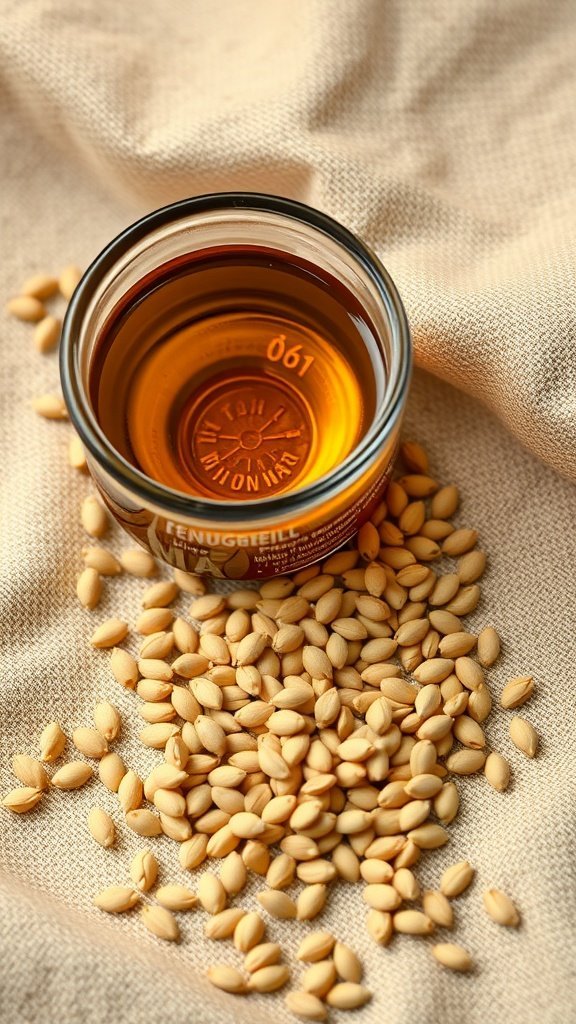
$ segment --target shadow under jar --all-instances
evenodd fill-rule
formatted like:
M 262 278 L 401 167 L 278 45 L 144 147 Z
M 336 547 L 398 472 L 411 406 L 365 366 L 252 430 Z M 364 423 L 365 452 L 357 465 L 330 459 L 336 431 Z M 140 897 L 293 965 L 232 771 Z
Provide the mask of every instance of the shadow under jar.
M 61 349 L 61 374 L 65 402 L 87 452 L 89 469 L 109 509 L 121 525 L 156 556 L 181 569 L 230 579 L 259 578 L 296 570 L 323 558 L 351 538 L 381 498 L 390 474 L 409 382 L 412 352 L 407 321 L 397 290 L 380 262 L 354 235 L 320 212 L 285 198 L 245 193 L 223 193 L 189 199 L 158 210 L 128 228 L 97 257 L 78 285 L 65 318 Z

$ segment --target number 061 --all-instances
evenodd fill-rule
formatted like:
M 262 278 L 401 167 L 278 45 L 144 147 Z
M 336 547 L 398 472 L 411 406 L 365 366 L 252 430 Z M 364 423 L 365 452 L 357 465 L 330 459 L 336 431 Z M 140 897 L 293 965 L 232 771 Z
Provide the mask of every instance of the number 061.
M 281 362 L 286 369 L 295 371 L 298 376 L 302 378 L 306 373 L 314 361 L 314 357 L 303 353 L 301 344 L 297 344 L 286 348 L 286 335 L 279 335 L 271 340 L 267 347 L 266 354 L 267 359 L 273 362 Z

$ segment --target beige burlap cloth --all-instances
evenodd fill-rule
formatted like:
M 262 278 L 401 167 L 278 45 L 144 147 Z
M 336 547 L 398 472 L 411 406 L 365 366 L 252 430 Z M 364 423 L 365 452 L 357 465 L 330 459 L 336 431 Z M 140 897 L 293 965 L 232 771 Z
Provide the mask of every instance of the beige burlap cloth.
M 478 868 L 478 881 L 457 903 L 458 939 L 472 952 L 478 969 L 469 977 L 452 976 L 432 963 L 428 941 L 401 938 L 385 951 L 367 937 L 359 887 L 340 886 L 321 921 L 360 952 L 375 1000 L 355 1017 L 364 1024 L 485 1024 L 565 1024 L 574 1019 L 575 817 L 574 750 L 574 489 L 558 472 L 576 477 L 574 321 L 576 116 L 574 59 L 576 10 L 571 0 L 490 2 L 443 0 L 292 0 L 113 3 L 109 0 L 30 0 L 4 5 L 0 22 L 2 292 L 10 296 L 29 273 L 87 261 L 125 224 L 153 207 L 192 194 L 221 189 L 254 189 L 299 197 L 336 216 L 375 247 L 400 285 L 414 332 L 420 370 L 414 379 L 406 432 L 429 443 L 435 473 L 462 486 L 461 523 L 477 525 L 490 558 L 483 599 L 472 626 L 494 621 L 504 635 L 504 657 L 490 675 L 495 693 L 513 673 L 534 673 L 538 694 L 525 711 L 542 733 L 541 755 L 531 763 L 510 748 L 505 713 L 493 714 L 489 740 L 512 759 L 514 782 L 505 796 L 491 791 L 482 777 L 462 781 L 463 806 L 446 849 L 424 856 L 419 873 L 424 885 L 434 885 L 446 864 L 468 857 Z M 4 1024 L 146 1022 L 196 1024 L 289 1019 L 280 996 L 235 1000 L 210 988 L 202 975 L 208 962 L 234 960 L 231 950 L 202 940 L 203 914 L 187 915 L 180 947 L 161 946 L 132 916 L 112 921 L 90 907 L 91 895 L 103 885 L 126 880 L 129 860 L 142 841 L 124 830 L 115 850 L 103 851 L 87 836 L 86 813 L 98 801 L 118 818 L 116 799 L 94 783 L 75 794 L 51 794 L 40 812 L 20 818 L 3 813 L 0 829 L 0 1018 Z M 138 745 L 134 699 L 111 680 L 104 656 L 87 648 L 89 622 L 121 607 L 134 616 L 141 588 L 137 581 L 116 580 L 91 619 L 73 597 L 82 539 L 76 511 L 88 484 L 66 467 L 67 426 L 40 421 L 30 410 L 30 396 L 58 386 L 57 359 L 34 354 L 28 327 L 5 319 L 1 333 L 1 612 L 0 765 L 2 792 L 14 785 L 8 766 L 13 751 L 35 752 L 42 724 L 56 716 L 67 729 L 89 721 L 95 698 L 111 698 L 125 714 L 125 759 L 143 773 L 156 761 Z M 493 884 L 512 893 L 523 913 L 518 933 L 496 928 L 481 911 L 481 890 Z M 173 843 L 158 843 L 164 880 L 180 880 Z M 291 952 L 306 926 L 270 926 Z

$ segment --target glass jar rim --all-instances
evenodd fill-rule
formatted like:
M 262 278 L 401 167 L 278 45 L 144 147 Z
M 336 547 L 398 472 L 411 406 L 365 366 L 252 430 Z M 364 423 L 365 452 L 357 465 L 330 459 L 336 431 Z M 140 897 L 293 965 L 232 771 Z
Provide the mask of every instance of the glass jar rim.
M 357 236 L 328 215 L 296 200 L 262 193 L 242 192 L 221 192 L 186 198 L 153 211 L 127 227 L 102 250 L 85 272 L 70 302 L 63 324 L 60 352 L 60 373 L 64 398 L 73 424 L 87 450 L 114 480 L 144 502 L 172 518 L 178 516 L 212 521 L 216 518 L 229 524 L 249 526 L 251 521 L 294 513 L 327 499 L 333 491 L 343 489 L 372 461 L 400 415 L 411 374 L 411 337 L 405 310 L 393 280 L 379 259 Z M 158 229 L 199 213 L 242 210 L 279 215 L 304 223 L 339 244 L 353 256 L 368 276 L 387 312 L 390 327 L 393 356 L 387 369 L 390 377 L 388 399 L 376 413 L 368 431 L 346 459 L 323 477 L 294 492 L 270 498 L 229 503 L 199 497 L 167 487 L 143 473 L 129 462 L 108 442 L 87 400 L 80 373 L 77 340 L 94 291 L 108 272 L 136 244 Z

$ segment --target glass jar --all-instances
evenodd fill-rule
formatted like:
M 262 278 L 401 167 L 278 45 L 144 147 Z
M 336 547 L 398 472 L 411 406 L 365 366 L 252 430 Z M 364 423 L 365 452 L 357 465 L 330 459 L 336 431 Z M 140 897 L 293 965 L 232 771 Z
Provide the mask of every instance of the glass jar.
M 123 528 L 154 555 L 183 570 L 231 579 L 260 578 L 297 570 L 323 558 L 350 539 L 382 499 L 394 460 L 411 371 L 411 347 L 408 323 L 398 292 L 384 267 L 359 239 L 326 215 L 289 199 L 249 193 L 223 193 L 186 199 L 152 213 L 125 230 L 103 250 L 84 275 L 70 303 L 63 327 L 60 362 L 63 393 L 72 421 L 85 447 L 89 469 L 108 508 Z M 240 401 L 228 415 L 243 447 L 244 467 L 228 455 L 217 475 L 228 480 L 221 493 L 206 477 L 214 492 L 194 493 L 170 485 L 144 470 L 142 462 L 128 456 L 106 432 L 94 396 L 101 372 L 96 360 L 104 332 L 121 308 L 128 353 L 137 343 L 136 323 L 146 321 L 144 300 L 153 293 L 162 310 L 163 295 L 167 319 L 176 317 L 170 304 L 171 274 L 186 260 L 196 261 L 196 270 L 224 251 L 231 257 L 258 252 L 264 302 L 272 255 L 302 269 L 310 297 L 318 286 L 327 302 L 341 303 L 355 332 L 354 352 L 337 338 L 322 349 L 302 397 L 311 416 L 307 470 L 293 487 L 275 481 L 281 466 L 293 466 L 299 456 L 280 458 L 277 447 L 265 452 L 259 425 Z M 315 359 L 282 333 L 262 342 L 262 370 L 271 386 L 284 389 L 295 410 L 304 373 Z M 188 309 L 186 323 L 195 357 L 211 363 L 211 373 L 219 369 L 219 339 L 209 334 L 195 335 L 194 317 Z M 359 438 L 342 459 L 337 456 L 337 426 L 355 414 L 362 405 L 364 420 Z M 261 444 L 267 470 L 250 480 L 248 450 Z M 355 380 L 336 381 L 330 345 L 343 356 Z M 312 421 L 325 402 L 330 408 L 331 436 L 322 436 L 322 423 Z M 197 402 L 191 415 L 190 444 L 196 444 L 195 428 L 207 419 Z M 321 451 L 337 460 L 324 471 L 313 472 Z M 122 397 L 112 378 L 105 391 L 111 404 Z M 186 453 L 191 467 L 210 463 L 190 449 Z M 156 352 L 162 332 L 159 326 L 148 347 Z M 258 357 L 258 337 L 254 334 L 250 359 Z M 304 322 L 297 339 L 314 334 Z M 154 434 L 154 411 L 144 425 Z M 118 366 L 122 366 L 122 350 L 118 349 Z M 267 482 L 263 494 L 258 480 Z M 212 468 L 219 456 L 212 453 Z

